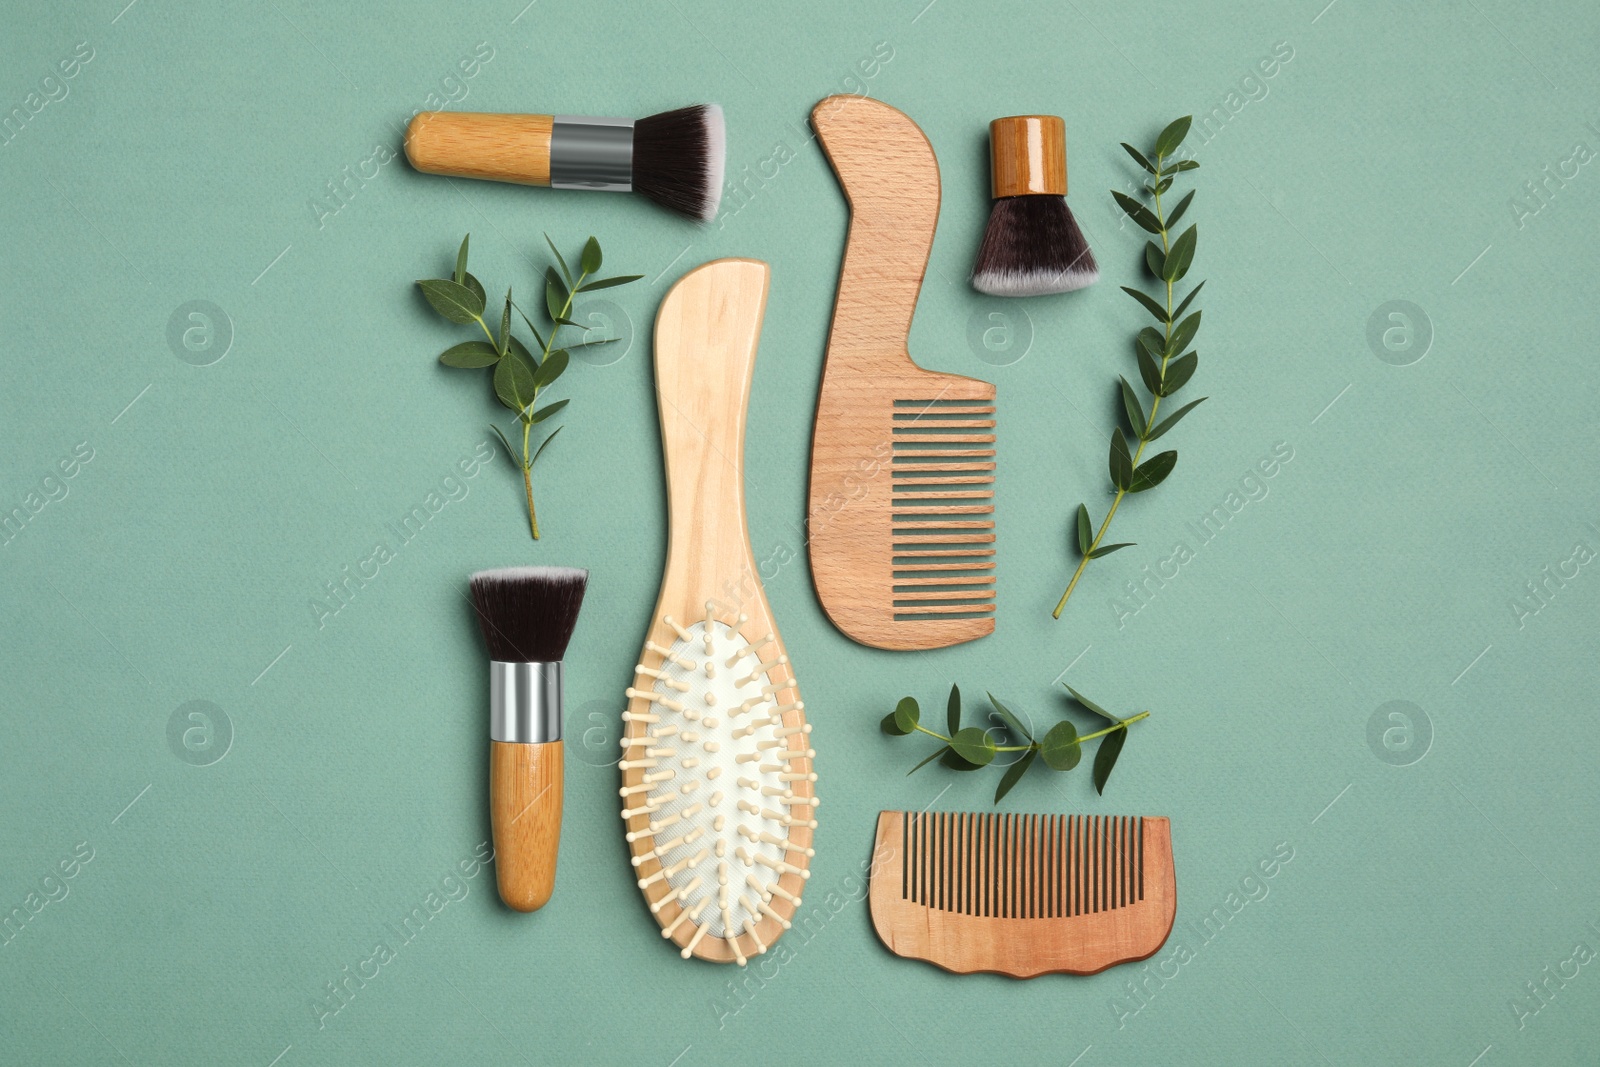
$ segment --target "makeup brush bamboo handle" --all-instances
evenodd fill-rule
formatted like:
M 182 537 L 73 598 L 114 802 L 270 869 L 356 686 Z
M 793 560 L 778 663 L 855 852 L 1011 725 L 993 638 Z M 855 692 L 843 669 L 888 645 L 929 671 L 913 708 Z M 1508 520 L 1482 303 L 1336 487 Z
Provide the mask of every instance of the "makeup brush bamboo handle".
M 518 911 L 533 912 L 549 902 L 554 886 L 562 813 L 563 781 L 563 749 L 561 741 L 531 744 L 490 741 L 490 814 L 499 893 L 506 905 Z
M 551 185 L 550 155 L 554 116 L 535 114 L 499 114 L 423 112 L 415 116 L 407 130 L 404 147 L 411 166 L 424 173 L 543 186 Z

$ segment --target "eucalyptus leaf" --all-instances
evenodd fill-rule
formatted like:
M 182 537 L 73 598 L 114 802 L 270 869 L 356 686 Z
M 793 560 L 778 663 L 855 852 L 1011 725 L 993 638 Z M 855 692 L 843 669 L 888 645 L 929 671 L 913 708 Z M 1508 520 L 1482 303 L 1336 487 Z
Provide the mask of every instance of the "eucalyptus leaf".
M 602 264 L 602 252 L 601 247 L 596 238 L 591 236 L 587 241 L 582 251 L 580 264 L 582 272 L 588 276 L 598 272 Z
M 474 294 L 480 307 L 486 306 L 486 293 L 480 281 L 468 271 L 464 278 L 464 286 Z
M 531 472 L 533 465 L 537 463 L 544 450 L 549 446 L 565 426 L 561 426 L 556 428 L 540 445 L 534 453 L 529 461 L 528 468 Z
M 644 275 L 626 275 L 592 281 L 588 281 L 579 286 L 577 292 L 587 292 L 630 283 L 640 279 Z
M 496 363 L 493 383 L 496 396 L 505 407 L 520 414 L 532 403 L 535 395 L 534 370 L 528 361 L 517 351 L 510 351 Z
M 1080 554 L 1088 554 L 1092 542 L 1091 520 L 1086 505 L 1080 503 L 1076 522 L 1078 545 Z
M 447 366 L 458 368 L 480 368 L 494 365 L 502 356 L 495 347 L 484 341 L 468 341 L 453 346 L 440 355 L 439 361 Z
M 555 381 L 567 368 L 570 356 L 565 349 L 556 349 L 549 354 L 534 374 L 534 383 L 537 388 L 542 389 Z
M 1104 736 L 1099 745 L 1094 762 L 1093 771 L 1093 779 L 1097 794 L 1102 794 L 1105 786 L 1121 752 L 1129 731 L 1124 727 Z
M 1125 411 L 1134 434 L 1141 437 L 1148 424 L 1141 404 L 1133 388 L 1124 376 L 1119 376 L 1120 389 Z
M 464 284 L 465 280 L 470 234 L 467 234 L 459 247 L 453 279 L 458 284 Z
M 545 293 L 546 309 L 552 323 L 559 324 L 564 315 L 565 306 L 569 296 L 568 292 L 555 269 L 547 267 Z
M 500 346 L 502 354 L 509 344 L 510 330 L 510 318 L 512 309 L 511 298 L 512 290 L 508 288 L 501 319 L 500 334 Z
M 1166 281 L 1175 282 L 1181 279 L 1186 273 L 1194 256 L 1197 240 L 1197 226 L 1191 226 L 1173 243 L 1164 263 L 1164 268 L 1160 276 Z
M 1196 311 L 1179 322 L 1173 329 L 1167 349 L 1168 354 L 1175 355 L 1184 351 L 1193 339 L 1201 323 L 1202 312 Z
M 1124 142 L 1121 145 L 1130 156 L 1146 171 L 1152 174 L 1156 173 L 1156 169 L 1153 163 L 1145 157 L 1143 153 L 1128 143 Z
M 974 763 L 966 759 L 951 746 L 947 745 L 939 754 L 941 764 L 949 769 L 962 772 L 970 772 L 978 770 L 982 765 Z
M 1108 463 L 1111 481 L 1117 490 L 1127 490 L 1133 476 L 1133 466 L 1126 438 L 1119 427 L 1112 432 Z
M 1138 301 L 1159 322 L 1166 324 L 1169 320 L 1166 312 L 1162 305 L 1142 291 L 1123 285 L 1122 290 Z
M 1142 492 L 1158 485 L 1170 474 L 1177 460 L 1177 452 L 1169 450 L 1161 453 L 1139 465 L 1135 470 L 1128 491 L 1132 493 Z
M 1172 122 L 1158 135 L 1155 146 L 1158 158 L 1172 155 L 1182 143 L 1190 128 L 1192 116 L 1185 116 Z
M 509 441 L 497 425 L 491 424 L 490 428 L 500 440 L 505 450 L 508 459 L 517 464 L 515 456 L 515 450 Z
M 530 366 L 536 367 L 539 361 L 520 340 L 515 335 L 511 335 L 508 348 L 512 352 L 514 352 L 527 361 Z
M 947 721 L 949 734 L 953 737 L 961 728 L 961 699 L 958 686 L 953 685 L 947 700 Z
M 536 425 L 561 411 L 569 403 L 569 399 L 562 399 L 533 412 L 529 420 L 529 425 Z
M 899 701 L 893 713 L 894 718 L 900 733 L 907 734 L 914 732 L 919 724 L 920 718 L 920 709 L 918 703 L 913 697 L 907 696 Z
M 1046 733 L 1039 746 L 1039 754 L 1051 769 L 1059 771 L 1069 771 L 1077 765 L 1081 758 L 1081 750 L 1076 729 L 1071 722 L 1063 721 L 1056 724 Z
M 946 755 L 950 750 L 947 745 L 941 747 L 917 763 L 907 774 L 909 776 L 929 763 Z
M 1145 252 L 1145 262 L 1151 273 L 1157 278 L 1164 279 L 1165 275 L 1165 269 L 1166 253 L 1153 241 L 1147 241 Z
M 1127 547 L 1134 547 L 1135 543 L 1120 543 L 1100 546 L 1091 553 L 1089 558 L 1093 559 L 1097 559 Z
M 1075 701 L 1088 710 L 1114 723 L 1121 723 L 1123 720 L 1089 699 L 1083 695 L 1069 684 L 1063 682 L 1063 684 Z
M 469 324 L 479 320 L 484 309 L 484 302 L 481 296 L 465 286 L 450 280 L 433 279 L 417 282 L 429 304 L 440 314 L 450 321 L 459 324 Z
M 1174 312 L 1174 318 L 1181 318 L 1184 312 L 1203 287 L 1206 282 L 1202 281 L 1195 286 L 1193 290 L 1182 300 Z
M 1192 352 L 1173 361 L 1168 365 L 1163 382 L 1161 395 L 1164 397 L 1173 395 L 1192 377 L 1197 367 L 1198 357 L 1197 352 Z
M 1038 749 L 1030 749 L 1022 758 L 1011 765 L 1002 777 L 997 788 L 993 803 L 998 804 L 1022 778 L 1030 767 L 1038 753 Z
M 1208 398 L 1202 397 L 1185 405 L 1156 425 L 1145 440 L 1154 441 L 1163 435 L 1191 410 Z
M 573 284 L 573 276 L 563 256 L 549 235 L 544 233 L 545 239 L 560 268 L 562 276 L 569 287 Z
M 1200 166 L 1199 162 L 1194 160 L 1180 160 L 1175 165 L 1176 171 L 1184 171 L 1196 169 Z
M 1175 226 L 1187 209 L 1195 194 L 1195 190 L 1190 190 L 1178 203 L 1167 216 L 1166 222 L 1168 227 Z
M 539 331 L 520 307 L 513 302 L 513 306 L 523 320 L 534 337 L 541 350 L 545 348 L 547 343 Z M 539 362 L 536 358 L 533 362 Z
M 1167 354 L 1166 338 L 1163 332 L 1152 327 L 1143 327 L 1136 336 L 1137 344 L 1157 360 L 1161 359 Z
M 977 767 L 985 766 L 993 760 L 996 753 L 995 743 L 981 727 L 968 727 L 958 731 L 951 737 L 950 747 L 959 757 Z
M 991 693 L 986 693 L 995 710 L 1016 738 L 1025 739 L 1030 742 L 1033 740 L 1032 734 L 1010 710 Z
M 1173 184 L 1174 178 L 1170 177 L 1165 177 L 1152 186 L 1147 184 L 1145 188 L 1153 194 L 1158 196 L 1168 191 Z
M 1159 234 L 1162 229 L 1161 223 L 1151 211 L 1132 197 L 1117 191 L 1113 191 L 1113 197 L 1126 215 L 1148 232 Z
M 1143 345 L 1137 345 L 1137 355 L 1141 377 L 1146 387 L 1153 395 L 1160 396 L 1162 373 L 1156 358 L 1151 355 Z

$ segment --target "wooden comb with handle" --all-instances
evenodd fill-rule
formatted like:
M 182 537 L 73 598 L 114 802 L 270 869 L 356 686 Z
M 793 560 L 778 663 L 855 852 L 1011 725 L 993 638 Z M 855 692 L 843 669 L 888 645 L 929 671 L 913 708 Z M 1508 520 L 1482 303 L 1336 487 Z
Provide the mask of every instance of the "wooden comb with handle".
M 1115 964 L 1148 958 L 1162 946 L 1173 928 L 1176 902 L 1169 822 L 1167 818 L 1005 814 L 881 812 L 878 823 L 870 895 L 872 919 L 881 941 L 897 955 L 926 960 L 955 973 L 992 972 L 1024 979 L 1047 973 L 1093 974 Z
M 814 427 L 808 520 L 809 552 L 817 594 L 834 625 L 859 643 L 886 649 L 921 650 L 948 646 L 990 634 L 994 628 L 993 526 L 994 386 L 974 379 L 924 370 L 911 361 L 906 342 L 932 246 L 941 198 L 938 165 L 928 139 L 904 113 L 870 98 L 835 95 L 815 106 L 811 121 L 852 209 Z

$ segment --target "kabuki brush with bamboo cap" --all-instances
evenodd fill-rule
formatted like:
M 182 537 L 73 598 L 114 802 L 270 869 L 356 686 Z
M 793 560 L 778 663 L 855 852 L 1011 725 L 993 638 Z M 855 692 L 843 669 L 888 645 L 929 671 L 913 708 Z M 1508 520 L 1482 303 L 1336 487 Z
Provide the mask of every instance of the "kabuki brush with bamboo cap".
M 1001 118 L 990 123 L 993 209 L 978 253 L 971 280 L 975 289 L 993 296 L 1016 297 L 1068 292 L 1093 284 L 1100 275 L 1092 253 L 1065 200 L 1067 181 L 1064 122 L 1058 116 L 1032 115 Z

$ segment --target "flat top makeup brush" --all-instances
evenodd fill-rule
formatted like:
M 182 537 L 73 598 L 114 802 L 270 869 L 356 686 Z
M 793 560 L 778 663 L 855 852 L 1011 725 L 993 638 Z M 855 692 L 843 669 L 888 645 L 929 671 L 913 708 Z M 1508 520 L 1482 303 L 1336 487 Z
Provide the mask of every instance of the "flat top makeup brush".
M 697 221 L 708 221 L 717 215 L 723 183 L 725 138 L 722 108 L 714 104 L 689 106 L 640 119 L 531 114 L 418 113 L 410 123 L 405 138 L 406 156 L 415 169 L 428 173 L 557 188 L 636 192 L 675 212 Z
M 532 912 L 550 899 L 554 884 L 562 811 L 563 775 L 562 721 L 563 658 L 583 601 L 588 574 L 584 569 L 540 566 L 485 570 L 470 576 L 471 593 L 490 657 L 490 812 L 498 885 L 503 902 L 517 911 Z
M 1065 200 L 1067 181 L 1064 123 L 1059 116 L 1028 115 L 996 119 L 990 123 L 993 209 L 977 256 L 971 280 L 974 289 L 993 296 L 1014 297 L 1070 292 L 1092 284 L 1100 277 L 1094 257 Z

